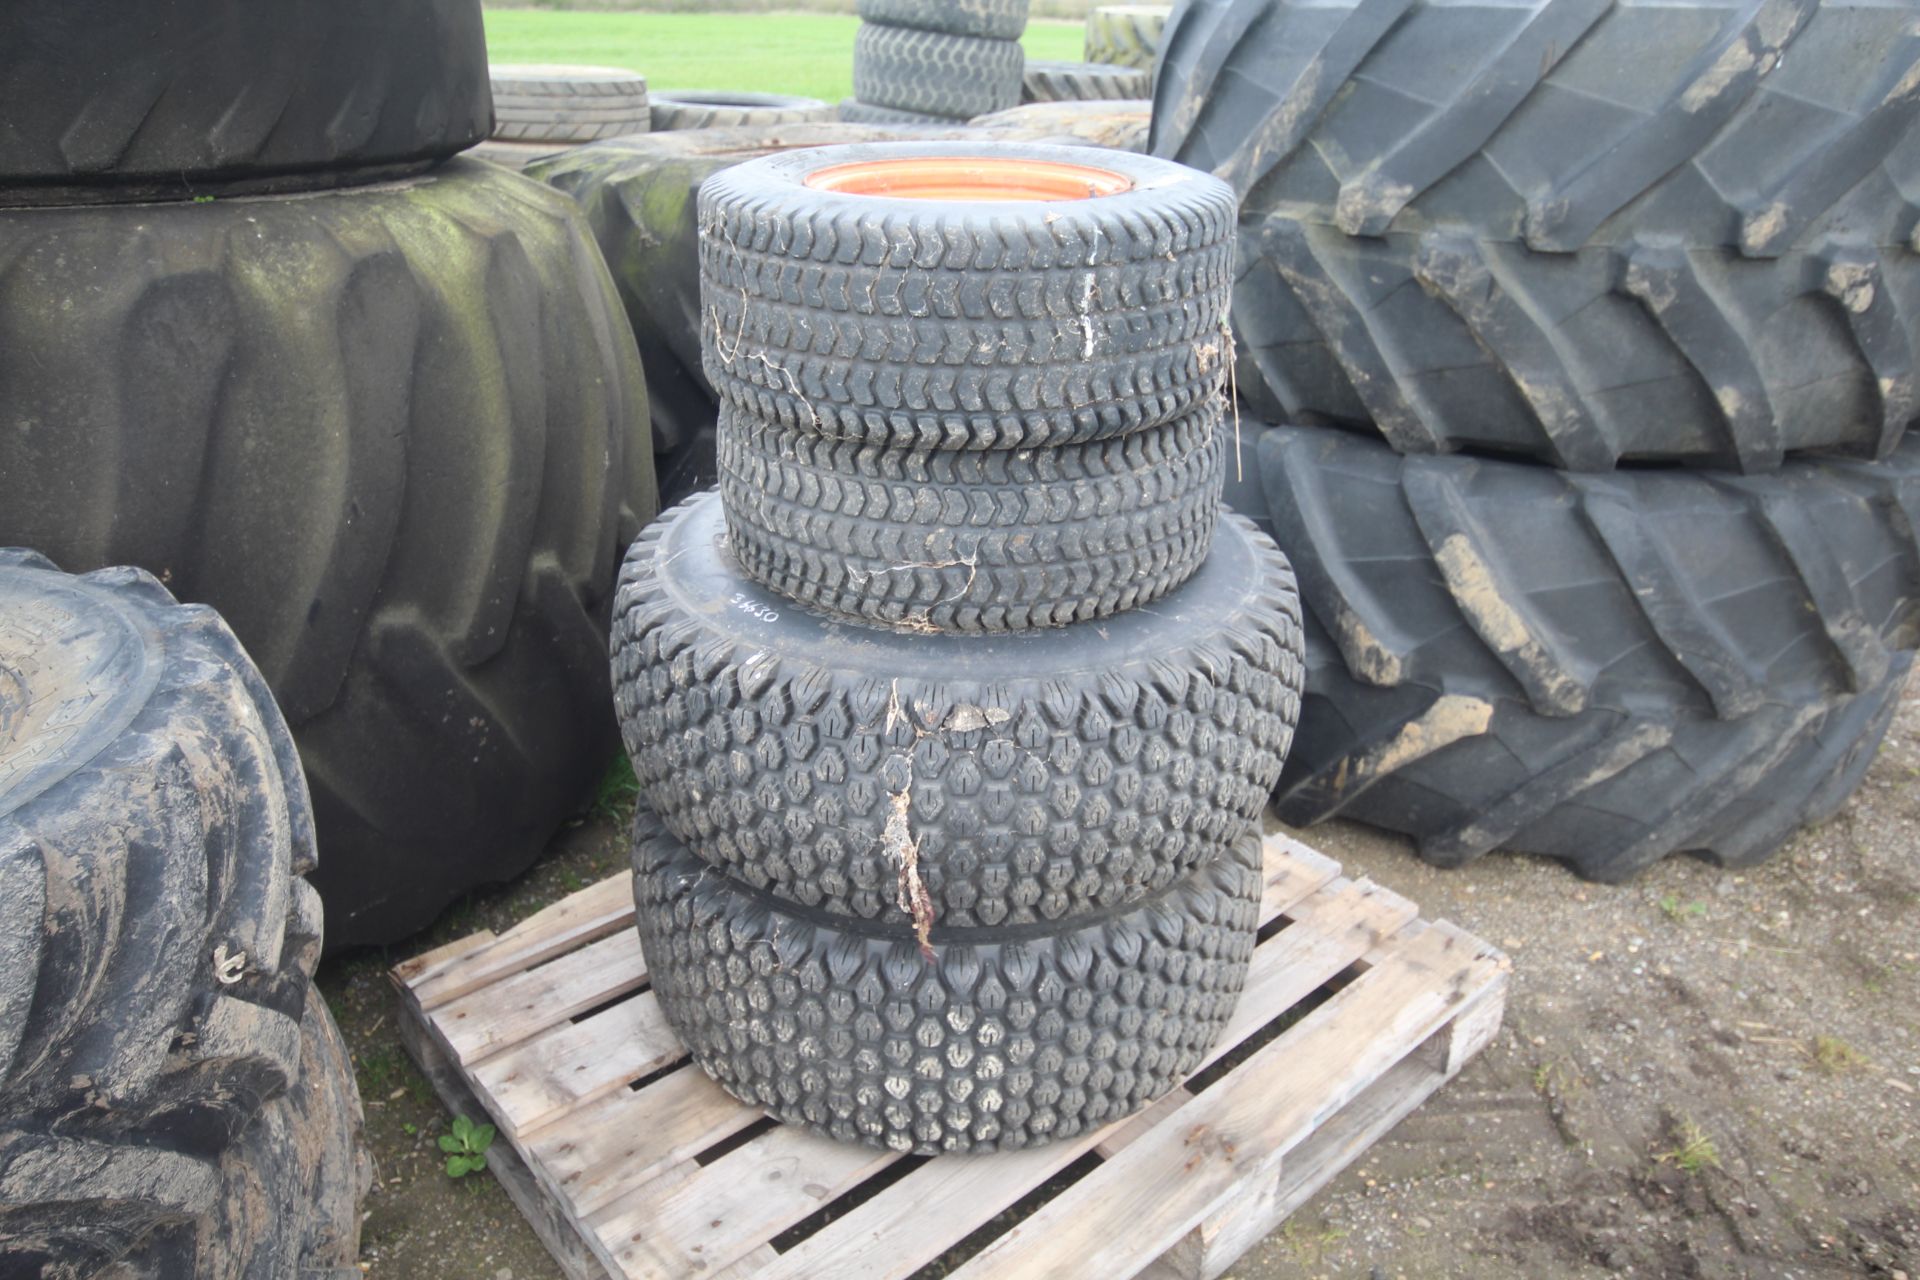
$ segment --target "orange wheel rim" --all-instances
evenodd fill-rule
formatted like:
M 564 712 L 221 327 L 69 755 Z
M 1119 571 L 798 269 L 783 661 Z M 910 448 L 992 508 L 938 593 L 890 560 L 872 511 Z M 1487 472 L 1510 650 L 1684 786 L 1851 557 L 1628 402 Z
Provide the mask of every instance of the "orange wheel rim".
M 806 187 L 843 194 L 940 201 L 1069 201 L 1121 194 L 1131 189 L 1134 183 L 1124 175 L 1104 168 L 1049 160 L 980 156 L 917 156 L 846 163 L 816 171 L 805 179 Z

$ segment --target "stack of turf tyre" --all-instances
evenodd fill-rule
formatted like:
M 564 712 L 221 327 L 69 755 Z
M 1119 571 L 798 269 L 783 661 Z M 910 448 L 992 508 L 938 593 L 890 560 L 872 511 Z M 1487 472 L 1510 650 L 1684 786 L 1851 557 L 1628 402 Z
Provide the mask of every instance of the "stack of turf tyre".
M 489 90 L 478 0 L 294 0 L 265 6 L 215 0 L 62 4 L 0 5 L 0 528 L 0 544 L 33 547 L 70 572 L 137 564 L 182 598 L 216 606 L 257 664 L 299 744 L 326 859 L 313 878 L 327 904 L 329 945 L 388 942 L 424 926 L 458 893 L 521 871 L 591 794 L 617 744 L 603 654 L 618 554 L 655 510 L 644 384 L 631 332 L 580 210 L 553 189 L 456 154 L 488 134 Z
M 1428 859 L 1451 865 L 1501 847 L 1560 857 L 1586 876 L 1617 880 L 1672 852 L 1743 866 L 1843 802 L 1874 756 L 1920 639 L 1920 442 L 1911 440 L 1920 291 L 1913 194 L 1920 179 L 1920 54 L 1911 7 L 1844 0 L 1335 4 L 1270 0 L 1185 0 L 1162 43 L 1151 149 L 1222 176 L 1242 195 L 1240 275 L 1233 302 L 1240 393 L 1256 411 L 1290 425 L 1254 432 L 1236 504 L 1266 521 L 1296 563 L 1307 608 L 1308 698 L 1278 798 L 1281 815 L 1299 824 L 1344 814 L 1412 835 Z
M 840 118 L 846 122 L 875 124 L 956 123 L 1021 103 L 1025 55 L 1019 42 L 1026 25 L 1028 0 L 858 0 L 862 24 L 856 36 L 853 65 L 854 95 L 840 104 Z
M 891 143 L 782 152 L 719 172 L 700 189 L 706 371 L 722 398 L 719 491 L 691 499 L 648 530 L 628 554 L 617 599 L 613 666 L 621 723 L 647 806 L 635 829 L 636 905 L 654 991 L 695 1060 L 744 1102 L 841 1139 L 927 1153 L 1021 1147 L 1081 1132 L 1145 1105 L 1199 1064 L 1220 1034 L 1246 975 L 1261 881 L 1256 820 L 1291 742 L 1300 682 L 1298 604 L 1286 559 L 1244 519 L 1217 516 L 1225 446 L 1222 318 L 1231 282 L 1233 199 L 1217 180 L 1141 156 L 1031 144 Z
M 220 617 L 204 606 L 180 606 L 150 574 L 118 567 L 72 578 L 35 553 L 0 549 L 0 1275 L 257 1278 L 356 1276 L 361 1202 L 372 1176 L 351 1069 L 338 1031 L 311 980 L 322 942 L 320 901 L 305 878 L 315 865 L 314 827 L 292 739 L 259 674 Z
M 515 169 L 570 147 L 596 140 L 648 132 L 654 115 L 645 76 L 625 68 L 555 64 L 494 64 L 489 68 L 494 114 L 491 138 L 475 150 L 478 156 Z
M 1084 57 L 1088 63 L 1140 69 L 1152 73 L 1163 32 L 1174 6 L 1166 4 L 1096 5 L 1089 13 L 1085 27 Z

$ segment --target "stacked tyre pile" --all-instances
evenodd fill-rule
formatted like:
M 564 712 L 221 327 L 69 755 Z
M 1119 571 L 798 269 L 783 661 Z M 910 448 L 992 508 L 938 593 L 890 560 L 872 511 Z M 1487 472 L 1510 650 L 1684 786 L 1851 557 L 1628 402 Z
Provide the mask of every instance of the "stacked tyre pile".
M 1892 712 L 1917 642 L 1919 444 L 1905 438 L 1916 408 L 1914 318 L 1920 311 L 1911 192 L 1920 162 L 1920 59 L 1906 6 L 1740 3 L 1311 5 L 1284 0 L 1191 0 L 1166 35 L 1156 92 L 1153 150 L 1221 175 L 1243 195 L 1240 280 L 1233 301 L 1240 393 L 1261 413 L 1294 424 L 1261 432 L 1237 503 L 1267 519 L 1298 567 L 1307 607 L 1308 705 L 1278 796 L 1281 815 L 1298 824 L 1344 814 L 1412 835 L 1430 860 L 1454 864 L 1500 846 L 1556 856 L 1592 878 L 1618 879 L 1674 851 L 1744 865 L 1840 804 L 1864 772 Z
M 1222 183 L 1145 157 L 1027 144 L 897 143 L 787 151 L 724 170 L 700 189 L 706 373 L 721 394 L 720 491 L 687 502 L 640 537 L 622 570 L 613 659 L 619 714 L 649 813 L 635 824 L 636 905 L 654 991 L 696 1061 L 745 1102 L 839 1138 L 922 1152 L 1016 1148 L 1078 1132 L 1138 1108 L 1180 1080 L 1219 1035 L 1246 974 L 1260 889 L 1257 818 L 1287 751 L 1299 696 L 1298 606 L 1285 558 L 1244 519 L 1217 518 L 1224 449 L 1221 321 L 1231 279 L 1233 199 Z
M 647 132 L 654 118 L 645 76 L 623 68 L 544 64 L 494 64 L 489 70 L 494 108 L 492 138 L 475 150 L 477 156 L 518 169 L 536 160 L 586 142 Z
M 853 64 L 854 96 L 839 105 L 840 119 L 857 123 L 962 123 L 974 117 L 1020 104 L 1025 56 L 1019 41 L 1026 24 L 1028 0 L 859 0 L 858 12 L 863 22 L 856 36 Z
M 1085 27 L 1084 58 L 1090 64 L 1113 65 L 1153 72 L 1164 29 L 1173 10 L 1173 5 L 1151 4 L 1096 5 L 1090 10 Z
M 557 191 L 456 154 L 488 134 L 489 88 L 478 0 L 305 0 L 259 7 L 203 0 L 156 6 L 127 1 L 104 23 L 49 4 L 0 7 L 0 483 L 0 545 L 32 546 L 69 571 L 138 564 L 183 599 L 216 606 L 257 664 L 299 744 L 326 859 L 313 876 L 328 906 L 328 945 L 389 941 L 424 926 L 458 892 L 520 871 L 588 797 L 617 743 L 604 652 L 618 554 L 655 510 L 644 384 L 631 333 L 580 210 Z
M 19 1276 L 289 1277 L 357 1274 L 360 1204 L 372 1177 L 353 1077 L 339 1033 L 311 980 L 321 945 L 321 904 L 304 877 L 315 867 L 314 828 L 293 742 L 260 677 L 230 630 L 209 608 L 179 605 L 151 575 L 121 568 L 71 578 L 34 553 L 0 550 L 0 1275 Z

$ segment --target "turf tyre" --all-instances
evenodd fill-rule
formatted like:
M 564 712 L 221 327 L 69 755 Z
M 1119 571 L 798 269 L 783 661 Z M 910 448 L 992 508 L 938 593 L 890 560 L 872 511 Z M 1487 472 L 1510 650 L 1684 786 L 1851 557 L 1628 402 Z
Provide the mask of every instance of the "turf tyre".
M 494 109 L 493 139 L 504 141 L 577 143 L 648 132 L 652 122 L 646 78 L 638 73 L 619 68 L 530 64 L 497 64 L 491 68 Z
M 1146 152 L 1150 129 L 1151 101 L 1142 99 L 1109 101 L 1096 100 L 1031 103 L 976 118 L 972 123 L 983 128 L 1023 130 L 1048 141 L 1090 145 L 1140 153 Z
M 908 111 L 862 102 L 854 98 L 842 99 L 836 108 L 837 119 L 848 124 L 952 126 L 959 122 L 949 117 L 918 111 Z
M 424 926 L 458 892 L 520 871 L 586 798 L 616 743 L 604 660 L 606 615 L 620 550 L 654 509 L 640 362 L 603 263 L 576 207 L 558 192 L 478 162 L 456 160 L 410 184 L 340 194 L 146 207 L 133 224 L 120 209 L 25 210 L 0 215 L 0 417 L 33 425 L 10 440 L 0 476 L 0 541 L 36 546 L 75 569 L 134 562 L 165 578 L 181 596 L 217 606 L 259 664 L 299 742 L 329 860 L 314 879 L 328 902 L 330 945 L 386 942 Z
M 961 36 L 1017 41 L 1025 30 L 1029 7 L 1028 0 L 858 0 L 857 11 L 863 21 Z
M 1080 62 L 1028 61 L 1023 72 L 1022 103 L 1037 103 L 1094 100 L 1109 101 L 1147 98 L 1151 91 L 1151 73 L 1140 68 Z
M 1098 625 L 981 636 L 896 632 L 813 614 L 746 578 L 727 549 L 719 498 L 705 494 L 650 527 L 629 553 L 618 598 L 613 662 L 620 719 L 643 796 L 669 829 L 704 861 L 756 889 L 810 909 L 861 919 L 959 928 L 1056 920 L 1133 901 L 1159 890 L 1240 835 L 1259 813 L 1287 751 L 1298 688 L 1296 600 L 1284 556 L 1244 522 L 1225 521 L 1201 570 L 1149 610 L 1131 610 Z
M 1090 11 L 1086 21 L 1084 57 L 1087 62 L 1132 67 L 1153 71 L 1158 49 L 1173 6 L 1152 4 L 1097 5 Z
M 1261 883 L 1258 837 L 1243 836 L 1161 891 L 1114 913 L 1031 929 L 954 930 L 922 951 L 910 933 L 796 908 L 713 870 L 644 813 L 635 823 L 636 918 L 652 984 L 667 1018 L 698 1064 L 746 1104 L 840 1140 L 924 1154 L 1012 1150 L 1070 1137 L 1135 1112 L 1179 1084 L 1223 1034 L 1245 981 L 1256 935 Z
M 651 128 L 654 132 L 682 130 L 821 123 L 833 118 L 834 108 L 822 100 L 796 96 L 733 91 L 721 92 L 691 91 L 655 92 L 650 96 Z
M 855 38 L 853 73 L 854 98 L 863 103 L 960 120 L 1016 105 L 1020 100 L 1024 53 L 1017 40 L 980 38 L 867 22 L 862 24 Z

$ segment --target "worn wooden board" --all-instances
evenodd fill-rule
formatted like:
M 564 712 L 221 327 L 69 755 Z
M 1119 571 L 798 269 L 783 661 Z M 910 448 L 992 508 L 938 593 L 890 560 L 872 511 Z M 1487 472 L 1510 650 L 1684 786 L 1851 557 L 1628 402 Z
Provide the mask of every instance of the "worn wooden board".
M 727 1095 L 686 1059 L 649 990 L 626 876 L 593 885 L 500 934 L 463 939 L 394 969 L 407 1045 L 450 1107 L 472 1115 L 484 1109 L 502 1133 L 488 1163 L 572 1280 L 708 1277 L 718 1280 L 901 1280 L 944 1256 L 966 1277 L 1211 1280 L 1466 1064 L 1499 1030 L 1509 973 L 1506 957 L 1448 924 L 1421 922 L 1412 903 L 1376 885 L 1341 877 L 1338 865 L 1296 841 L 1273 835 L 1267 839 L 1262 923 L 1285 920 L 1258 948 L 1232 1024 L 1188 1087 L 1108 1129 L 1032 1150 L 987 1156 L 942 1156 L 900 1167 L 895 1153 L 842 1145 L 772 1122 Z M 1234 1054 L 1231 1070 L 1206 1070 Z

